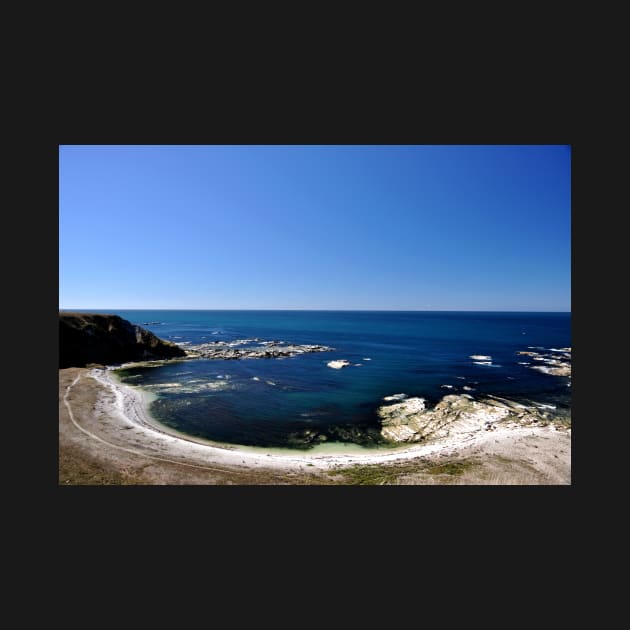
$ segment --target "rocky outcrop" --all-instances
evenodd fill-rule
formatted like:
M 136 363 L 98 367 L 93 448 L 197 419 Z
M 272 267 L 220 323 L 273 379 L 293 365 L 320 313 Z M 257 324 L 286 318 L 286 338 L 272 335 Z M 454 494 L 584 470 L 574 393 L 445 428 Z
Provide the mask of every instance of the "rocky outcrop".
M 543 373 L 548 374 L 555 376 L 571 376 L 571 365 L 560 365 L 556 367 L 541 366 L 530 366 L 534 369 Z
M 327 366 L 334 369 L 341 369 L 350 365 L 350 362 L 346 360 L 332 360 L 327 363 Z
M 545 352 L 527 351 L 520 351 L 516 354 L 530 357 L 533 361 L 540 362 L 537 364 L 532 364 L 528 362 L 519 362 L 520 364 L 527 365 L 532 369 L 554 376 L 565 376 L 570 378 L 572 373 L 571 366 L 571 347 L 564 348 L 551 348 Z M 543 363 L 547 365 L 541 365 Z
M 247 339 L 230 342 L 210 342 L 198 345 L 187 345 L 189 357 L 201 357 L 211 359 L 233 359 L 256 358 L 276 358 L 291 357 L 306 353 L 330 351 L 334 349 L 326 346 L 311 344 L 289 344 L 283 341 L 261 341 L 257 339 Z
M 161 340 L 149 331 L 115 315 L 91 313 L 59 312 L 59 368 L 83 367 L 91 363 L 107 365 L 133 361 L 174 358 L 187 356 L 185 350 L 170 342 Z
M 444 396 L 433 409 L 426 409 L 425 400 L 417 397 L 409 398 L 396 404 L 382 406 L 377 410 L 382 424 L 381 435 L 388 440 L 396 442 L 415 442 L 446 437 L 457 434 L 472 433 L 482 430 L 493 430 L 495 423 L 536 424 L 549 422 L 547 414 L 536 409 L 504 399 L 490 398 L 475 400 L 470 394 Z

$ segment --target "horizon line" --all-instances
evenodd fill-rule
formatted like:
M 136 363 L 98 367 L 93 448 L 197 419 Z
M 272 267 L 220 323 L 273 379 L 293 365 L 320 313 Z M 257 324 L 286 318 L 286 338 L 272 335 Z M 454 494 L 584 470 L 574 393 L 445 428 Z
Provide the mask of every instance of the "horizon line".
M 149 307 L 138 308 L 118 307 L 78 308 L 59 307 L 58 311 L 86 311 L 107 310 L 136 311 L 310 311 L 333 312 L 496 312 L 500 313 L 511 312 L 516 312 L 521 313 L 528 312 L 571 313 L 572 309 L 564 310 L 551 309 L 543 310 L 528 309 L 524 310 L 518 309 L 505 310 L 497 309 L 389 309 L 367 308 L 348 309 L 338 308 L 294 308 L 290 307 L 278 308 L 171 308 Z

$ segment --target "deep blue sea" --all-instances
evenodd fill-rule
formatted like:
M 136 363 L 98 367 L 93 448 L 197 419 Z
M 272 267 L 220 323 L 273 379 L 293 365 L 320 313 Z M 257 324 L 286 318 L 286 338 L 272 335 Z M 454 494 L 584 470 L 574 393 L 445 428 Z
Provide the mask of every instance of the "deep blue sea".
M 157 420 L 182 432 L 216 442 L 265 447 L 309 448 L 318 444 L 339 442 L 382 447 L 376 411 L 385 396 L 399 393 L 426 398 L 429 407 L 448 394 L 468 393 L 476 397 L 488 394 L 554 406 L 557 413 L 569 414 L 571 401 L 570 378 L 544 374 L 520 363 L 527 359 L 517 351 L 571 347 L 571 313 L 299 311 L 108 311 L 147 328 L 165 341 L 197 343 L 243 339 L 279 340 L 297 344 L 320 344 L 336 348 L 331 352 L 306 354 L 285 358 L 224 360 L 194 359 L 153 367 L 135 367 L 117 372 L 123 381 L 153 393 L 150 411 Z M 352 365 L 337 371 L 327 366 L 328 360 L 347 359 Z M 476 364 L 470 355 L 490 355 L 490 365 Z

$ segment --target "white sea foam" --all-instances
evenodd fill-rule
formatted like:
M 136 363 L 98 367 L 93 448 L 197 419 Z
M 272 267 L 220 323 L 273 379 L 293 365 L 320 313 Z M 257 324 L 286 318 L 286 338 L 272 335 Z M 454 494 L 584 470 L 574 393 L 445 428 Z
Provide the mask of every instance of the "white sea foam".
M 234 347 L 238 346 L 245 345 L 252 343 L 256 341 L 255 339 L 238 339 L 240 340 L 236 340 L 226 343 L 226 345 L 230 347 Z
M 450 389 L 453 389 L 453 385 L 443 384 L 439 387 Z
M 369 358 L 363 358 L 363 361 L 370 361 L 373 359 Z
M 260 381 L 260 378 L 258 376 L 254 376 L 253 378 L 252 376 L 252 380 L 259 381 Z
M 407 395 L 404 393 L 401 393 L 392 395 L 383 398 L 384 401 L 403 400 L 407 398 Z
M 470 358 L 476 361 L 491 361 L 492 357 L 488 355 L 470 355 Z
M 171 392 L 179 394 L 183 394 L 196 393 L 206 391 L 216 391 L 221 390 L 234 389 L 234 386 L 225 381 L 206 381 L 193 379 L 184 383 L 167 383 L 143 385 L 142 388 L 152 392 Z
M 188 387 L 182 391 L 186 393 L 195 393 L 205 391 L 222 391 L 234 389 L 236 388 L 234 386 L 224 381 L 215 381 L 213 382 L 202 383 L 192 387 Z

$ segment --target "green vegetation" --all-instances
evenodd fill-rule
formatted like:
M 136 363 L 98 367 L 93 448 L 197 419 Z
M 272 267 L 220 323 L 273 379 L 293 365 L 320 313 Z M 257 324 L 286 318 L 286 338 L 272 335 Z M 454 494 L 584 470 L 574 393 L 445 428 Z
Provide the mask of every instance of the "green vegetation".
M 458 476 L 477 465 L 476 461 L 470 460 L 446 462 L 439 464 L 424 462 L 404 463 L 384 465 L 357 465 L 346 468 L 338 468 L 327 471 L 328 475 L 342 477 L 345 484 L 354 485 L 378 485 L 397 484 L 401 477 L 408 475 L 433 476 L 438 475 Z
M 457 461 L 431 466 L 425 469 L 424 472 L 433 475 L 447 474 L 448 475 L 460 475 L 474 466 L 475 462 L 468 460 L 463 461 Z

